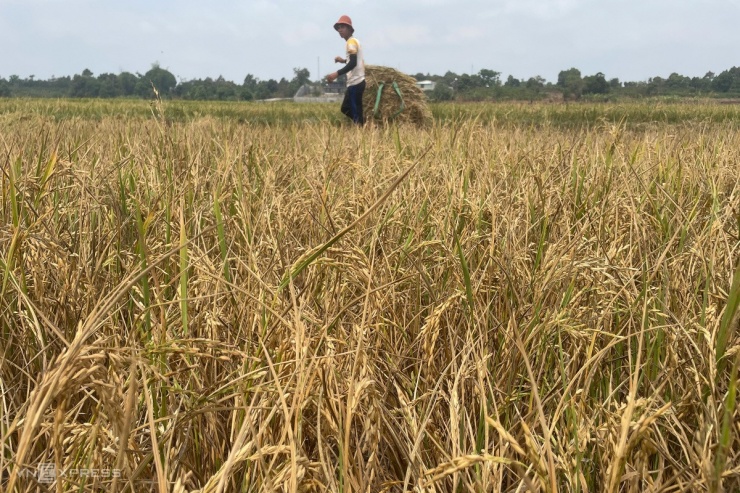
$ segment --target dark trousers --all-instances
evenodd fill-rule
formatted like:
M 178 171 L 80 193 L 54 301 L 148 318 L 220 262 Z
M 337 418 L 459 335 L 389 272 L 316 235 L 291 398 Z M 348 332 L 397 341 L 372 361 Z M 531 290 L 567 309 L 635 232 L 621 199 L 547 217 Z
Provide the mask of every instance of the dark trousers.
M 366 84 L 364 80 L 361 83 L 347 87 L 341 108 L 342 113 L 353 120 L 354 123 L 359 124 L 364 124 L 363 109 L 363 96 Z

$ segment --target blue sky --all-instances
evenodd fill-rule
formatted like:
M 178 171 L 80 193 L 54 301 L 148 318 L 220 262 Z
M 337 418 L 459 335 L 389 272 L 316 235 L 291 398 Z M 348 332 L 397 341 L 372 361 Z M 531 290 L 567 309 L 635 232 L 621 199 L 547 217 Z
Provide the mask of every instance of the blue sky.
M 40 79 L 81 73 L 86 68 L 95 73 L 145 72 L 156 62 L 183 80 L 221 76 L 240 84 L 248 73 L 260 79 L 293 78 L 293 68 L 308 68 L 313 80 L 336 69 L 333 58 L 344 53 L 344 43 L 331 27 L 342 13 L 352 16 L 358 38 L 363 44 L 367 63 L 390 66 L 408 73 L 475 73 L 485 68 L 523 79 L 538 75 L 554 83 L 559 71 L 575 67 L 585 76 L 600 72 L 623 81 L 640 81 L 656 76 L 667 77 L 673 72 L 689 76 L 702 76 L 709 71 L 717 73 L 740 64 L 740 0 L 385 0 L 305 1 L 295 0 L 205 1 L 181 0 L 0 0 L 0 41 L 4 49 L 0 59 L 0 78 L 15 75 Z

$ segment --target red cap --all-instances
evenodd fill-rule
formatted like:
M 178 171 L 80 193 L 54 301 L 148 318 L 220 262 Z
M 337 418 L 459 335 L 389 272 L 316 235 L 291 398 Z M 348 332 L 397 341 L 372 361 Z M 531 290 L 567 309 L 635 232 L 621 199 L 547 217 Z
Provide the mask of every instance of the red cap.
M 352 25 L 352 22 L 350 17 L 346 15 L 342 15 L 339 19 L 334 25 L 334 29 L 337 30 L 340 24 L 348 25 L 354 32 L 354 29 Z

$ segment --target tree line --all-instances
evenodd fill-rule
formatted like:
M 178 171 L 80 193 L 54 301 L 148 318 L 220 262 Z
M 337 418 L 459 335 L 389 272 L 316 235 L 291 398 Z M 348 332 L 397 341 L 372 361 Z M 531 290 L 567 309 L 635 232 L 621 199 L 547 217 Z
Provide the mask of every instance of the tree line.
M 555 83 L 548 82 L 540 76 L 531 77 L 525 80 L 515 78 L 510 74 L 506 80 L 502 80 L 500 72 L 484 69 L 476 74 L 458 74 L 448 71 L 443 77 L 419 73 L 414 76 L 417 80 L 430 80 L 436 83 L 430 97 L 435 100 L 462 100 L 473 101 L 494 99 L 495 100 L 535 100 L 559 96 L 566 100 L 578 100 L 582 98 L 597 99 L 606 99 L 610 97 L 631 97 L 635 98 L 661 96 L 704 97 L 740 97 L 740 67 L 733 67 L 717 75 L 709 71 L 702 77 L 690 77 L 672 73 L 668 78 L 654 77 L 646 81 L 632 82 L 623 82 L 616 78 L 608 79 L 604 73 L 599 72 L 593 75 L 583 76 L 577 68 L 560 71 Z
M 125 72 L 118 74 L 105 73 L 95 76 L 88 68 L 73 76 L 57 77 L 46 80 L 38 80 L 32 75 L 25 79 L 13 74 L 7 79 L 0 77 L 0 97 L 101 98 L 144 98 L 151 99 L 155 93 L 162 98 L 171 99 L 237 101 L 247 101 L 274 98 L 291 98 L 303 84 L 310 82 L 310 74 L 307 68 L 294 68 L 294 77 L 290 80 L 283 78 L 279 79 L 259 80 L 249 73 L 241 84 L 226 80 L 222 77 L 178 81 L 171 72 L 156 64 L 144 74 Z
M 616 78 L 608 78 L 601 72 L 584 76 L 576 67 L 559 72 L 556 82 L 548 82 L 541 75 L 519 80 L 511 75 L 503 81 L 500 72 L 485 68 L 474 74 L 448 72 L 443 75 L 415 74 L 416 80 L 432 80 L 436 87 L 428 95 L 436 101 L 535 100 L 558 97 L 568 100 L 627 97 L 677 96 L 740 97 L 740 67 L 733 67 L 718 74 L 709 71 L 702 77 L 689 77 L 674 73 L 667 78 L 655 77 L 640 82 L 623 82 Z M 222 77 L 180 81 L 169 71 L 155 64 L 145 74 L 125 72 L 117 74 L 106 73 L 95 76 L 89 69 L 73 76 L 53 77 L 48 80 L 38 80 L 32 75 L 24 80 L 15 74 L 7 78 L 0 77 L 0 97 L 103 98 L 151 98 L 156 92 L 160 97 L 170 99 L 236 101 L 263 100 L 273 98 L 291 98 L 302 85 L 311 84 L 309 69 L 295 67 L 291 78 L 261 80 L 251 74 L 247 75 L 241 84 L 226 80 Z M 322 83 L 314 82 L 316 88 Z

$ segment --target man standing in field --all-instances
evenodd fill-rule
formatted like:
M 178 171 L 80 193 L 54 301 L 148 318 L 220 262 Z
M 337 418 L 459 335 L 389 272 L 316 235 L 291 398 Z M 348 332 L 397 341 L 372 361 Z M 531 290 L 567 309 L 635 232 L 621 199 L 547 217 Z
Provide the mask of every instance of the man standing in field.
M 364 123 L 363 112 L 363 95 L 365 88 L 365 68 L 363 52 L 360 42 L 353 36 L 354 30 L 349 16 L 343 15 L 334 25 L 335 29 L 346 42 L 346 58 L 335 56 L 335 62 L 346 64 L 343 68 L 327 76 L 327 81 L 332 82 L 342 75 L 347 74 L 347 87 L 341 109 L 342 113 L 351 118 L 353 122 L 360 125 Z

